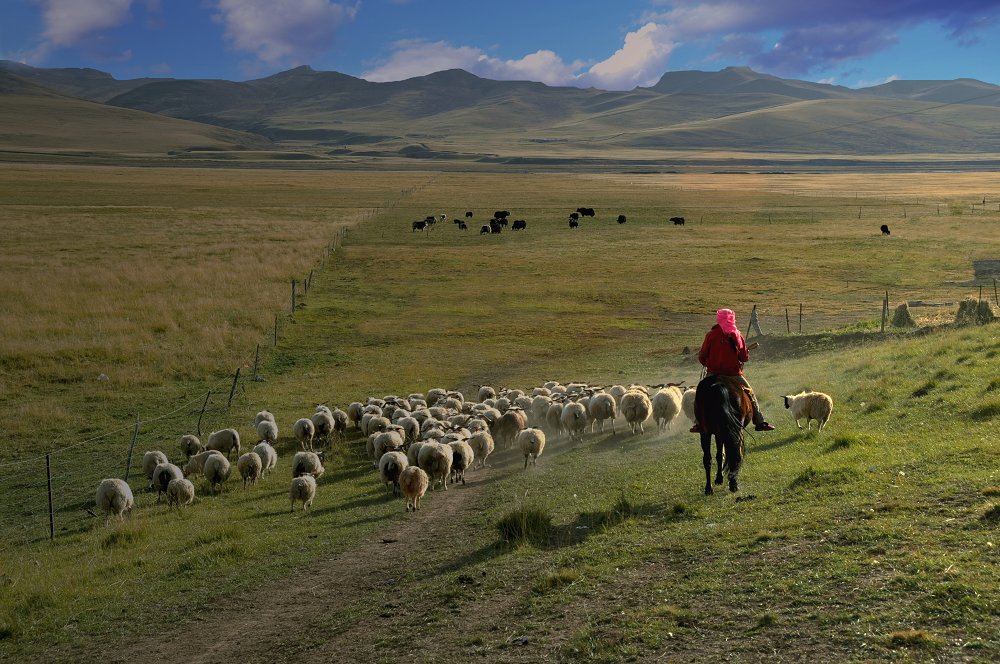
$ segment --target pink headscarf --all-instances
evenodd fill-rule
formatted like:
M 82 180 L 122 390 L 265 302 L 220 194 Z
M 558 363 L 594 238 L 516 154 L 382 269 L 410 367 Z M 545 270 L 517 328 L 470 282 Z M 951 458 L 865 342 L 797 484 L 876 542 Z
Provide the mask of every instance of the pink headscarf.
M 717 311 L 717 322 L 724 333 L 728 335 L 733 335 L 739 338 L 740 334 L 736 324 L 736 320 L 734 311 L 727 309 L 721 309 Z

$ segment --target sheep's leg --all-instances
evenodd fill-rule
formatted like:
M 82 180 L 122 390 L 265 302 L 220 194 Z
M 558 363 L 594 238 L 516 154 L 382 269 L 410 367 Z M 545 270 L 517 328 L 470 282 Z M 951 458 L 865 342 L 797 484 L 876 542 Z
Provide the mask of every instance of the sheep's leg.
M 529 455 L 526 454 L 524 458 L 524 469 L 527 469 L 529 459 Z

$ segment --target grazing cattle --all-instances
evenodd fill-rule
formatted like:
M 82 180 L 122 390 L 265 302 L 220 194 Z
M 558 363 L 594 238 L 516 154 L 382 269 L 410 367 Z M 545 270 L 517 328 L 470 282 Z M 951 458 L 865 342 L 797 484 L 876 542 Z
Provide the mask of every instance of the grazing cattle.
M 492 231 L 489 225 L 482 225 L 480 230 L 480 234 L 488 234 Z
M 512 226 L 512 230 L 521 230 L 526 229 L 526 220 L 515 220 Z
M 490 232 L 494 234 L 498 234 L 502 232 L 502 225 L 498 220 L 494 219 L 490 221 Z
M 579 207 L 581 208 L 577 208 L 577 211 L 580 215 L 588 217 L 595 217 L 595 210 L 592 208 Z
M 676 226 L 682 226 L 686 223 L 684 217 L 671 217 L 670 220 Z
M 618 215 L 617 222 L 619 224 L 625 224 L 627 220 L 625 215 Z
M 433 215 L 428 215 L 430 216 L 425 217 L 424 221 L 427 227 L 431 226 L 435 224 L 437 220 Z
M 576 212 L 572 212 L 569 216 L 570 219 L 575 220 L 579 220 L 580 216 L 580 213 Z
M 471 218 L 474 216 L 472 211 L 466 211 L 465 216 L 465 218 Z
M 468 228 L 467 224 L 463 221 L 460 221 L 458 225 L 458 229 L 461 230 L 467 230 Z
M 442 223 L 447 220 L 447 215 L 442 213 L 442 214 L 439 215 L 439 218 Z
M 498 223 L 505 228 L 508 224 L 508 220 L 505 218 L 504 218 L 497 219 Z
M 887 236 L 890 235 L 890 231 L 887 225 L 884 224 L 881 226 L 881 230 L 882 234 Z
M 510 215 L 509 211 L 497 210 L 499 211 L 495 211 L 494 216 L 495 219 L 504 219 L 508 216 Z
M 418 230 L 423 231 L 427 225 L 426 221 L 413 221 L 412 226 L 411 233 Z
M 579 222 L 577 218 L 570 217 L 569 222 L 569 228 L 573 229 L 574 228 L 578 228 L 579 226 Z

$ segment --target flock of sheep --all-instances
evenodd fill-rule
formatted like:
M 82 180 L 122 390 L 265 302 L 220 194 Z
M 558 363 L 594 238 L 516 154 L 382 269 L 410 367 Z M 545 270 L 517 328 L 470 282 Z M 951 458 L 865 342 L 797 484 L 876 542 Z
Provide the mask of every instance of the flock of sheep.
M 668 428 L 682 413 L 694 422 L 695 389 L 675 384 L 602 386 L 551 381 L 527 391 L 478 385 L 477 399 L 468 401 L 460 391 L 437 388 L 403 397 L 392 395 L 349 404 L 346 411 L 319 405 L 310 417 L 297 419 L 291 429 L 300 449 L 292 458 L 289 494 L 292 513 L 298 501 L 308 510 L 317 494 L 317 482 L 324 474 L 325 453 L 315 451 L 314 444 L 329 444 L 332 436 L 343 436 L 351 422 L 366 438 L 366 452 L 387 491 L 406 497 L 406 511 L 417 511 L 427 488 L 447 490 L 449 483 L 465 482 L 465 472 L 484 466 L 493 449 L 517 447 L 524 458 L 524 467 L 535 464 L 545 449 L 546 438 L 563 435 L 578 443 L 587 431 L 604 431 L 607 422 L 615 433 L 615 420 L 621 415 L 633 434 L 644 433 L 644 423 L 651 418 L 660 430 Z M 143 457 L 143 471 L 159 501 L 165 493 L 168 505 L 180 508 L 194 502 L 195 486 L 189 478 L 201 474 L 213 493 L 230 477 L 233 457 L 246 489 L 276 468 L 278 428 L 273 415 L 264 409 L 255 416 L 254 426 L 259 443 L 241 456 L 240 436 L 236 428 L 213 432 L 204 444 L 193 434 L 182 435 L 179 446 L 186 459 L 183 467 L 171 463 L 163 451 L 146 451 Z M 121 517 L 134 507 L 134 497 L 128 482 L 114 478 L 101 481 L 96 494 L 97 507 L 109 516 Z M 784 398 L 798 426 L 799 419 L 817 420 L 821 430 L 832 412 L 832 399 L 823 393 L 810 392 Z

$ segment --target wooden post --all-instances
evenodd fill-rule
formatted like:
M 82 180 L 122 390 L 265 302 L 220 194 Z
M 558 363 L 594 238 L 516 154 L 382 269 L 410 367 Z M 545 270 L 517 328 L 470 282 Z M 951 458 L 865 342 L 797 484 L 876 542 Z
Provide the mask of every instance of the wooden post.
M 887 290 L 882 303 L 881 335 L 885 333 L 886 322 L 888 315 L 888 293 Z
M 937 216 L 940 216 L 940 204 L 938 204 L 937 207 Z
M 314 270 L 310 270 L 310 272 L 308 278 L 308 288 L 311 289 L 314 276 Z
M 979 289 L 979 296 L 978 300 L 981 304 L 982 300 L 982 291 L 983 289 L 982 284 L 980 284 Z
M 858 220 L 859 219 L 861 219 L 862 215 L 862 207 L 859 206 Z
M 209 390 L 206 395 L 206 397 L 198 419 L 197 428 L 197 434 L 200 438 L 202 434 L 201 429 L 201 422 L 211 395 L 211 390 Z
M 259 353 L 260 345 L 259 342 L 256 346 L 255 358 L 251 380 L 256 381 L 258 376 L 258 369 Z
M 799 311 L 799 328 L 798 330 L 800 334 L 802 331 L 803 305 L 800 302 Z
M 127 484 L 129 478 L 132 461 L 134 447 L 137 439 L 140 427 L 140 418 L 137 411 L 136 418 L 136 422 L 134 428 L 133 436 L 130 443 L 124 480 Z
M 998 297 L 997 280 L 998 279 L 994 278 L 993 281 L 995 297 L 995 304 L 1000 305 L 1000 297 Z
M 232 401 L 234 397 L 236 390 L 239 378 L 240 372 L 241 367 L 238 367 L 235 373 L 233 382 L 227 405 L 227 413 L 231 407 Z
M 749 339 L 750 331 L 752 326 L 752 322 L 754 314 L 756 310 L 756 304 L 754 304 L 752 308 L 752 311 L 750 317 L 750 322 L 748 322 L 748 325 L 747 332 L 744 336 Z
M 786 320 L 786 333 L 790 334 L 790 322 L 788 309 L 786 306 L 785 310 Z
M 296 306 L 296 286 L 297 282 L 293 279 L 291 282 L 291 312 L 294 314 Z
M 50 540 L 54 540 L 54 512 L 53 507 L 52 484 L 51 471 L 50 454 L 46 453 L 46 467 L 47 479 L 48 499 L 49 520 L 50 532 Z

